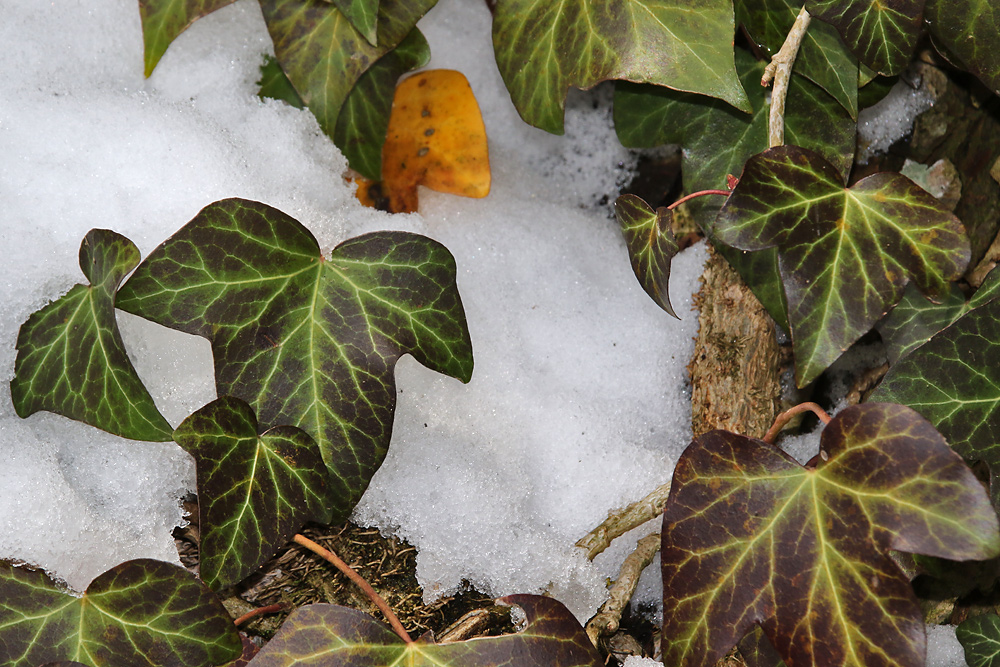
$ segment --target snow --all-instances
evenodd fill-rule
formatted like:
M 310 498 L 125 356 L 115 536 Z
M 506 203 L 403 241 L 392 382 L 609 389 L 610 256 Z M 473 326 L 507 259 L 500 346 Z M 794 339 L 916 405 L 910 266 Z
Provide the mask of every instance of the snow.
M 210 202 L 234 195 L 266 202 L 306 223 L 327 252 L 344 239 L 375 228 L 407 229 L 440 239 L 455 253 L 477 361 L 469 385 L 434 374 L 407 357 L 398 366 L 399 405 L 390 454 L 356 512 L 356 519 L 402 536 L 418 546 L 418 577 L 431 597 L 471 583 L 494 595 L 548 590 L 585 618 L 603 601 L 605 577 L 613 576 L 635 539 L 627 537 L 591 565 L 571 545 L 611 510 L 633 501 L 669 478 L 675 459 L 690 439 L 686 370 L 697 322 L 689 306 L 705 252 L 695 247 L 675 260 L 671 299 L 684 321 L 669 318 L 641 291 L 629 267 L 623 241 L 601 198 L 612 195 L 635 159 L 618 145 L 611 128 L 607 89 L 570 95 L 566 137 L 553 137 L 520 122 L 494 65 L 485 4 L 443 0 L 420 25 L 433 46 L 433 66 L 458 69 L 467 75 L 484 112 L 493 166 L 493 193 L 479 201 L 422 191 L 420 215 L 392 216 L 362 208 L 341 178 L 346 163 L 307 113 L 253 95 L 262 54 L 273 52 L 258 6 L 243 0 L 200 20 L 172 45 L 149 80 L 143 80 L 139 15 L 134 1 L 7 1 L 1 28 L 5 83 L 0 112 L 0 187 L 6 211 L 0 231 L 9 259 L 0 268 L 0 461 L 0 556 L 37 563 L 80 590 L 98 573 L 128 558 L 149 557 L 178 562 L 169 529 L 183 521 L 178 499 L 195 485 L 193 463 L 176 445 L 129 442 L 49 413 L 18 419 L 8 397 L 18 328 L 30 313 L 83 280 L 76 261 L 80 240 L 91 227 L 112 228 L 133 240 L 145 255 Z M 214 397 L 208 342 L 119 313 L 119 321 L 137 369 L 172 425 Z M 651 570 L 641 596 L 655 601 L 657 578 Z
M 861 164 L 866 164 L 871 157 L 886 152 L 893 143 L 911 132 L 916 117 L 933 106 L 936 98 L 928 81 L 922 78 L 919 86 L 914 87 L 900 78 L 883 99 L 870 107 L 860 110 L 858 114 L 858 151 L 855 159 Z

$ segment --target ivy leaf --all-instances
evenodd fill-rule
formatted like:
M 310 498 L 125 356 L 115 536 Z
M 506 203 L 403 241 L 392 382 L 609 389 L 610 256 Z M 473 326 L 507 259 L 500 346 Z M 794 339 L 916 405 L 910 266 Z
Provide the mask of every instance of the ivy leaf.
M 751 156 L 767 148 L 768 107 L 765 101 L 765 89 L 758 84 L 766 64 L 737 48 L 735 55 L 736 66 L 755 111 L 752 115 L 743 114 L 716 100 L 654 86 L 623 82 L 616 85 L 614 113 L 616 131 L 624 146 L 649 147 L 676 142 L 683 146 L 682 167 L 684 190 L 690 192 L 719 188 L 725 183 L 727 174 L 738 174 Z M 791 79 L 785 117 L 786 136 L 789 141 L 820 153 L 846 177 L 853 163 L 856 123 L 836 100 L 802 76 L 794 74 Z M 775 321 L 788 330 L 785 298 L 778 271 L 777 252 L 772 249 L 749 253 L 732 250 L 713 238 L 713 243 L 747 283 Z M 704 197 L 689 202 L 688 206 L 694 218 L 703 229 L 709 229 L 724 200 L 720 197 Z
M 520 667 L 600 667 L 604 665 L 580 624 L 562 604 L 554 599 L 531 595 L 512 595 L 497 601 L 518 606 L 526 613 L 527 625 L 523 630 L 512 635 L 479 638 L 464 642 L 432 644 L 419 641 L 408 646 L 386 625 L 357 610 L 328 604 L 312 604 L 297 609 L 288 617 L 280 630 L 251 662 L 252 667 L 275 667 L 293 664 L 304 667 L 336 664 L 345 667 L 386 667 L 403 664 L 413 667 L 485 667 L 497 665 L 516 665 Z
M 150 76 L 164 53 L 173 40 L 185 30 L 196 20 L 234 2 L 234 0 L 139 0 L 139 5 L 144 45 L 144 73 L 146 77 Z
M 844 44 L 833 26 L 819 21 L 811 21 L 801 45 L 792 70 L 811 80 L 831 95 L 856 119 L 858 110 L 857 101 L 859 78 L 857 61 Z M 746 29 L 755 43 L 772 55 L 780 49 L 803 3 L 792 0 L 735 0 L 736 18 Z
M 968 460 L 982 460 L 989 466 L 991 478 L 991 494 L 996 505 L 1000 507 L 1000 300 L 994 299 L 963 316 L 892 367 L 868 400 L 897 402 L 909 406 L 927 418 L 948 440 L 955 451 Z
M 258 423 L 250 406 L 235 397 L 223 396 L 193 413 L 174 431 L 174 440 L 196 460 L 201 534 L 200 553 L 200 576 L 212 588 L 218 590 L 235 584 L 257 569 L 306 522 L 328 523 L 331 518 L 327 509 L 336 501 L 327 496 L 326 473 L 321 454 L 314 440 L 302 430 L 291 426 L 275 426 L 258 437 Z
M 928 0 L 925 15 L 930 31 L 936 42 L 950 54 L 958 58 L 963 66 L 975 75 L 989 88 L 1000 96 L 1000 7 L 992 0 Z
M 276 58 L 265 55 L 264 60 L 260 68 L 261 78 L 256 82 L 259 87 L 258 96 L 263 99 L 274 99 L 282 101 L 296 108 L 301 109 L 305 107 L 305 103 L 298 94 L 291 82 L 285 74 Z
M 734 70 L 733 57 L 734 18 L 730 0 L 663 0 L 655 3 L 642 0 L 569 0 L 560 4 L 542 0 L 506 0 L 496 5 L 493 23 L 493 42 L 498 66 L 516 108 L 525 122 L 555 134 L 563 134 L 564 100 L 569 86 L 587 89 L 604 80 L 615 79 L 651 83 L 719 98 L 748 113 L 751 108 Z
M 644 201 L 635 195 L 627 194 L 618 197 L 615 203 L 615 212 L 627 245 L 633 270 L 644 290 L 658 305 L 675 318 L 679 319 L 669 301 L 669 280 L 671 261 L 679 249 L 671 227 L 673 212 L 662 206 L 655 211 Z
M 335 499 L 334 520 L 344 519 L 357 502 L 387 452 L 395 401 L 393 365 L 406 352 L 430 368 L 468 382 L 472 372 L 472 349 L 461 301 L 456 287 L 454 259 L 444 246 L 426 237 L 402 232 L 376 232 L 345 241 L 324 259 L 312 234 L 295 219 L 265 204 L 229 198 L 212 204 L 150 254 L 119 293 L 119 308 L 182 331 L 206 337 L 212 343 L 218 394 L 238 397 L 252 406 L 263 429 L 288 424 L 301 428 L 316 440 L 331 476 L 329 494 Z
M 723 431 L 713 431 L 696 439 L 679 458 L 664 515 L 661 559 L 664 583 L 664 604 L 663 663 L 687 666 L 714 664 L 757 623 L 788 665 L 867 665 L 873 655 L 903 666 L 923 666 L 926 638 L 920 609 L 909 582 L 887 554 L 892 549 L 962 560 L 985 559 L 1000 553 L 997 518 L 979 481 L 929 423 L 907 407 L 889 404 L 866 404 L 846 408 L 823 429 L 819 463 L 815 469 L 805 469 L 774 445 Z
M 219 665 L 235 659 L 241 652 L 241 641 L 232 620 L 216 596 L 192 574 L 176 565 L 148 559 L 124 562 L 95 578 L 81 598 L 67 594 L 41 570 L 0 562 L 0 626 L 3 630 L 3 640 L 0 644 L 0 663 L 13 667 L 34 667 L 45 662 L 74 661 L 97 667 L 185 667 L 189 665 Z
M 924 0 L 896 0 L 890 3 L 873 0 L 810 0 L 807 5 L 808 9 L 815 17 L 833 25 L 858 59 L 865 65 L 888 77 L 902 72 L 909 64 L 921 30 Z
M 343 152 L 351 167 L 370 180 L 379 181 L 382 177 L 382 150 L 386 139 L 396 82 L 406 72 L 425 65 L 430 60 L 430 48 L 419 29 L 413 29 L 397 47 L 382 57 L 362 75 L 346 99 L 334 129 L 333 141 Z
M 377 46 L 377 35 L 376 31 L 378 19 L 379 0 L 327 0 L 333 3 L 347 19 L 358 33 L 362 35 L 371 46 Z
M 894 364 L 942 330 L 970 311 L 996 298 L 1000 293 L 1000 271 L 993 269 L 987 276 L 979 288 L 967 302 L 960 287 L 952 283 L 948 292 L 937 304 L 926 299 L 912 283 L 908 285 L 901 300 L 893 310 L 876 325 L 885 345 L 889 364 Z
M 781 146 L 749 159 L 739 183 L 719 214 L 713 233 L 725 244 L 751 251 L 774 247 L 778 250 L 780 271 L 788 303 L 788 317 L 795 348 L 797 385 L 806 386 L 868 330 L 900 299 L 907 282 L 911 279 L 926 293 L 939 298 L 948 288 L 948 282 L 960 276 L 969 260 L 969 244 L 960 221 L 921 188 L 897 173 L 877 173 L 845 189 L 837 170 L 819 156 L 796 146 Z
M 347 97 L 362 75 L 380 58 L 401 43 L 436 0 L 380 0 L 377 21 L 377 46 L 371 45 L 333 4 L 308 0 L 259 0 L 279 63 L 300 96 L 317 119 L 323 132 L 334 137 L 338 117 Z
M 14 378 L 11 382 L 11 397 L 17 414 L 23 418 L 41 410 L 57 413 L 129 439 L 161 442 L 170 440 L 172 429 L 155 405 L 129 359 L 115 319 L 114 305 L 117 286 L 140 261 L 139 249 L 128 239 L 110 230 L 94 229 L 86 235 L 80 247 L 79 263 L 91 285 L 77 285 L 62 297 L 32 314 L 19 330 Z
M 1000 667 L 1000 617 L 993 613 L 989 613 L 969 618 L 956 627 L 956 636 L 964 649 L 966 663 L 971 667 Z

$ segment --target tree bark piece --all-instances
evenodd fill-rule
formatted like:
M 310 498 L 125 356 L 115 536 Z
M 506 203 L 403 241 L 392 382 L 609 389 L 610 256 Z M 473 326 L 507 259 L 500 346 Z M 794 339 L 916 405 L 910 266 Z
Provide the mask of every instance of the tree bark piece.
M 779 410 L 780 393 L 780 354 L 773 321 L 741 278 L 712 247 L 701 279 L 702 287 L 695 299 L 699 312 L 699 329 L 693 358 L 688 367 L 692 388 L 692 431 L 696 437 L 717 427 L 759 439 L 767 432 Z

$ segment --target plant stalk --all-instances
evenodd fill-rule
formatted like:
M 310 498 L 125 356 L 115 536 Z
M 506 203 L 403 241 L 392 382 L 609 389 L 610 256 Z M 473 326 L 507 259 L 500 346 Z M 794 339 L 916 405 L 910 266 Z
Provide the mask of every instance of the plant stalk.
M 703 190 L 686 195 L 682 197 L 668 206 L 667 207 L 668 210 L 672 210 L 684 203 L 695 198 L 707 195 L 717 195 L 728 196 L 732 193 L 727 190 Z
M 773 81 L 769 118 L 769 148 L 784 145 L 784 120 L 785 102 L 793 65 L 811 19 L 811 16 L 803 5 L 782 46 L 766 67 L 760 84 L 765 87 Z
M 287 608 L 287 605 L 280 603 L 264 606 L 253 609 L 234 620 L 234 624 L 238 626 L 258 616 L 282 611 Z
M 367 581 L 358 574 L 345 562 L 332 552 L 322 546 L 300 534 L 296 534 L 292 540 L 298 544 L 312 551 L 332 564 L 336 567 L 361 589 L 383 614 L 394 631 L 408 644 L 415 644 L 391 608 L 371 586 Z
M 607 548 L 614 539 L 646 522 L 658 517 L 662 512 L 670 493 L 671 483 L 667 482 L 655 489 L 645 497 L 629 505 L 621 511 L 609 513 L 608 518 L 578 541 L 575 545 L 586 550 L 588 559 L 592 560 Z
M 653 533 L 639 540 L 634 551 L 624 560 L 617 579 L 609 590 L 607 601 L 603 604 L 596 615 L 587 622 L 586 631 L 591 641 L 596 647 L 600 637 L 614 634 L 619 628 L 622 612 L 633 596 L 641 573 L 652 561 L 660 546 L 661 541 L 659 533 Z
M 813 411 L 825 425 L 831 421 L 830 415 L 826 412 L 817 404 L 813 402 L 806 402 L 795 406 L 783 412 L 776 417 L 774 423 L 764 436 L 762 441 L 772 444 L 780 430 L 796 415 L 806 411 Z

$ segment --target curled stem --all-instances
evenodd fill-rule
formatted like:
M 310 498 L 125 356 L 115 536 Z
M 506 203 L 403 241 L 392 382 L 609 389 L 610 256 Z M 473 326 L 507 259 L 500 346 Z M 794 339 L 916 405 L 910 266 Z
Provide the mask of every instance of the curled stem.
M 708 195 L 717 195 L 728 196 L 732 193 L 727 190 L 704 190 L 702 191 L 695 192 L 682 197 L 667 207 L 668 210 L 672 210 L 684 203 L 695 198 Z
M 782 46 L 766 67 L 761 82 L 761 86 L 767 86 L 773 81 L 769 118 L 769 147 L 781 146 L 784 142 L 784 121 L 785 101 L 793 65 L 811 19 L 810 15 L 803 5 Z
M 813 411 L 825 425 L 831 421 L 830 415 L 814 402 L 806 402 L 795 406 L 781 413 L 775 418 L 774 422 L 762 439 L 766 442 L 772 445 L 779 431 L 796 415 L 806 411 Z
M 332 552 L 322 546 L 300 534 L 296 534 L 292 540 L 298 544 L 312 551 L 335 566 L 353 582 L 357 585 L 385 616 L 393 630 L 408 644 L 415 644 L 404 628 L 398 618 L 386 602 L 378 594 L 365 579 L 358 574 L 345 562 Z

